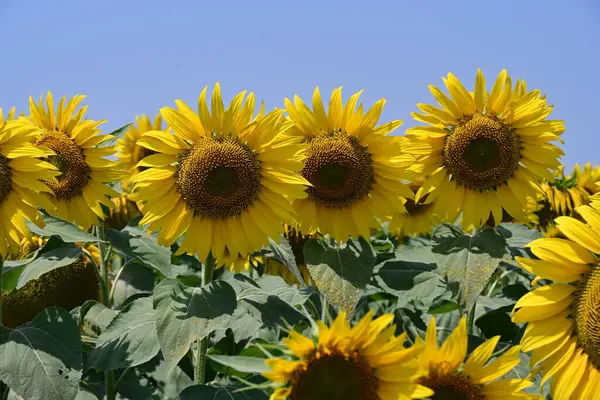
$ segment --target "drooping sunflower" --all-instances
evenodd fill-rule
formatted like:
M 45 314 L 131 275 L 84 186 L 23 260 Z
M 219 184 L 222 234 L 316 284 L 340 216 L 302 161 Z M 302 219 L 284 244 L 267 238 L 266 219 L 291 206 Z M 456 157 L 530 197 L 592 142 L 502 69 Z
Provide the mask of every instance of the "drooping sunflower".
M 537 276 L 555 283 L 537 287 L 522 297 L 515 306 L 513 321 L 528 323 L 521 342 L 523 351 L 532 351 L 531 366 L 542 365 L 542 384 L 551 378 L 551 397 L 556 400 L 596 399 L 600 383 L 600 321 L 598 311 L 600 292 L 600 212 L 588 206 L 576 208 L 583 221 L 564 216 L 558 217 L 555 221 L 558 228 L 566 238 L 543 238 L 535 240 L 527 245 L 539 260 L 516 257 L 521 267 Z
M 268 379 L 281 385 L 271 396 L 269 400 L 343 400 L 348 399 L 401 400 L 426 397 L 432 394 L 431 390 L 413 382 L 418 372 L 418 366 L 414 359 L 423 349 L 422 344 L 404 348 L 407 336 L 405 332 L 395 337 L 395 325 L 389 326 L 393 319 L 393 314 L 386 314 L 373 320 L 373 312 L 368 313 L 352 328 L 346 319 L 346 314 L 341 312 L 330 327 L 318 320 L 318 338 L 316 344 L 313 339 L 294 331 L 284 341 L 290 353 L 290 358 L 272 358 L 265 361 L 271 370 L 263 374 Z
M 139 216 L 143 215 L 143 204 L 139 201 L 135 201 L 135 198 L 129 193 L 122 193 L 120 196 L 111 198 L 111 200 L 115 207 L 109 210 L 109 213 L 105 220 L 105 227 L 121 230 L 133 219 Z
M 378 101 L 365 113 L 362 104 L 357 105 L 361 91 L 351 96 L 344 106 L 342 99 L 342 87 L 333 90 L 326 113 L 318 87 L 313 93 L 313 110 L 309 109 L 299 97 L 295 95 L 293 103 L 286 97 L 285 104 L 290 119 L 296 124 L 286 133 L 303 139 L 307 146 L 306 157 L 301 174 L 313 185 L 306 189 L 307 197 L 294 201 L 294 208 L 299 216 L 299 227 L 304 231 L 319 231 L 323 234 L 329 234 L 338 241 L 346 241 L 349 236 L 370 238 L 370 229 L 380 229 L 378 218 L 382 219 L 392 213 L 405 213 L 404 198 L 414 198 L 413 192 L 401 181 L 410 180 L 419 167 L 414 157 L 402 152 L 407 138 L 387 136 L 404 122 L 395 120 L 376 127 L 385 103 L 384 98 Z
M 405 213 L 397 213 L 391 219 L 388 226 L 388 230 L 394 235 L 400 237 L 425 235 L 431 233 L 432 229 L 443 221 L 437 215 L 433 213 L 434 204 L 427 201 L 427 194 L 420 198 L 416 203 L 414 199 L 407 198 L 404 204 L 406 211 Z M 409 187 L 412 191 L 416 194 L 423 183 L 425 179 L 422 177 L 417 177 Z
M 95 267 L 89 260 L 87 256 L 83 255 L 72 264 L 57 268 L 43 274 L 36 279 L 30 280 L 20 288 L 11 290 L 2 294 L 3 300 L 3 308 L 2 321 L 4 326 L 14 328 L 31 320 L 42 311 L 50 307 L 60 307 L 68 310 L 81 305 L 88 300 L 100 300 L 100 288 Z M 47 239 L 34 236 L 29 239 L 25 238 L 21 241 L 19 252 L 11 259 L 24 259 L 30 253 L 45 245 Z M 84 252 L 94 259 L 98 264 L 99 258 L 98 249 L 93 245 L 79 244 Z
M 118 140 L 119 151 L 117 156 L 119 167 L 126 171 L 126 174 L 122 181 L 122 186 L 124 190 L 129 190 L 131 183 L 131 177 L 137 173 L 148 167 L 138 167 L 138 163 L 147 156 L 155 154 L 155 152 L 147 148 L 142 146 L 137 143 L 144 133 L 148 131 L 159 131 L 163 130 L 163 124 L 162 117 L 159 113 L 152 123 L 147 115 L 136 116 L 136 124 L 130 126 L 123 138 Z
M 219 87 L 216 83 L 209 112 L 205 88 L 199 96 L 197 114 L 180 100 L 176 101 L 177 109 L 165 107 L 159 111 L 173 132 L 151 131 L 144 133 L 138 144 L 157 153 L 143 159 L 137 166 L 150 168 L 135 175 L 132 180 L 140 200 L 144 201 L 145 215 L 140 224 L 149 224 L 149 231 L 160 231 L 158 238 L 160 244 L 170 245 L 186 231 L 179 253 L 197 253 L 203 262 L 211 251 L 219 265 L 230 264 L 240 257 L 244 258 L 269 243 L 268 238 L 277 239 L 282 229 L 282 222 L 293 222 L 295 218 L 290 201 L 304 195 L 304 189 L 309 183 L 296 172 L 301 169 L 304 147 L 297 138 L 281 135 L 292 123 L 281 121 L 283 110 L 278 110 L 253 118 L 255 107 L 254 93 L 250 93 L 244 102 L 246 92 L 238 93 L 225 111 Z
M 583 172 L 577 163 L 569 176 L 564 174 L 563 166 L 557 169 L 554 180 L 550 181 L 543 181 L 540 185 L 544 194 L 539 196 L 536 209 L 534 213 L 537 218 L 533 226 L 543 232 L 546 237 L 560 237 L 561 235 L 554 222 L 555 218 L 562 216 L 569 216 L 581 219 L 576 210 L 579 206 L 591 204 L 592 196 L 599 191 L 594 182 L 599 174 L 600 168 L 593 169 L 589 163 L 583 168 Z
M 416 201 L 428 193 L 428 202 L 441 197 L 443 201 L 436 202 L 435 213 L 453 221 L 462 213 L 462 224 L 465 228 L 482 226 L 492 215 L 495 226 L 501 222 L 503 209 L 516 219 L 526 220 L 526 207 L 529 199 L 536 200 L 539 189 L 537 183 L 540 178 L 552 179 L 551 171 L 560 165 L 558 159 L 564 152 L 551 141 L 560 141 L 559 136 L 564 130 L 563 121 L 546 120 L 552 110 L 538 90 L 527 91 L 525 81 L 518 81 L 513 89 L 510 78 L 505 69 L 500 73 L 490 93 L 486 92 L 485 78 L 478 69 L 474 92 L 469 92 L 454 75 L 450 74 L 444 82 L 449 92 L 450 98 L 435 86 L 428 86 L 442 108 L 424 104 L 417 104 L 422 113 L 411 113 L 414 119 L 428 125 L 409 128 L 406 133 L 414 143 L 408 150 L 422 157 L 427 167 L 425 171 L 431 175 L 416 194 Z
M 310 274 L 304 260 L 304 245 L 309 239 L 318 237 L 314 234 L 306 234 L 302 232 L 296 227 L 288 225 L 284 225 L 284 236 L 288 241 L 294 255 L 297 267 L 303 279 L 304 283 L 310 285 L 312 281 Z M 264 273 L 270 275 L 279 276 L 289 284 L 295 284 L 299 283 L 297 279 L 291 271 L 280 261 L 271 257 L 264 258 Z
M 41 133 L 35 144 L 52 150 L 55 154 L 47 157 L 47 161 L 57 167 L 61 173 L 57 181 L 48 181 L 41 177 L 42 181 L 49 186 L 53 195 L 48 197 L 53 205 L 45 210 L 49 213 L 87 228 L 98 223 L 98 218 L 103 219 L 104 215 L 101 204 L 111 209 L 113 205 L 108 196 L 118 196 L 117 192 L 105 184 L 121 180 L 122 174 L 116 167 L 116 162 L 103 158 L 115 154 L 116 146 L 100 146 L 113 137 L 109 135 L 102 135 L 97 127 L 105 121 L 83 119 L 88 106 L 77 109 L 85 96 L 76 95 L 65 104 L 66 96 L 62 98 L 55 110 L 52 94 L 48 92 L 45 106 L 41 97 L 37 105 L 30 96 L 30 119 L 20 119 L 24 124 L 36 127 Z
M 425 340 L 425 349 L 418 357 L 421 373 L 417 382 L 433 390 L 435 394 L 431 396 L 431 400 L 447 400 L 451 399 L 474 400 L 502 400 L 514 398 L 536 400 L 543 397 L 521 392 L 534 384 L 526 379 L 507 379 L 499 380 L 520 362 L 518 346 L 510 348 L 502 355 L 490 363 L 488 363 L 498 343 L 500 336 L 493 337 L 477 347 L 467 358 L 467 347 L 468 337 L 466 327 L 466 318 L 462 318 L 457 326 L 445 340 L 441 347 L 438 347 L 437 333 L 435 320 L 432 316 L 427 328 Z
M 34 147 L 30 142 L 38 137 L 38 132 L 35 127 L 19 124 L 14 118 L 14 109 L 10 111 L 5 121 L 0 108 L 0 259 L 6 257 L 8 253 L 18 250 L 22 239 L 32 237 L 26 223 L 26 219 L 42 227 L 44 222 L 36 207 L 50 204 L 44 196 L 42 192 L 50 192 L 50 188 L 37 179 L 42 179 L 50 184 L 57 184 L 56 176 L 61 175 L 54 166 L 40 159 L 54 155 L 50 149 L 43 147 Z
M 228 266 L 228 271 L 233 271 L 237 273 L 250 272 L 250 271 L 259 267 L 259 265 L 263 263 L 263 258 L 260 256 L 256 256 L 253 254 L 249 254 L 245 257 L 239 257 Z

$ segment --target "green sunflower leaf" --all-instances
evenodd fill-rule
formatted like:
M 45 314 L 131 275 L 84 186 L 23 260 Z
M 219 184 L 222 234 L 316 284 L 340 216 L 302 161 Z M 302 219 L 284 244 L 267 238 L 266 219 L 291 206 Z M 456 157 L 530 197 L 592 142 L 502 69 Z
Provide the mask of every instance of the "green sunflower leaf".
M 275 242 L 273 239 L 269 238 L 269 249 L 271 250 L 266 252 L 266 255 L 275 259 L 276 259 L 285 265 L 287 269 L 291 272 L 301 285 L 301 286 L 306 287 L 304 280 L 297 266 L 295 257 L 291 246 L 286 238 L 282 235 L 280 235 L 280 243 Z
M 31 322 L 14 329 L 0 327 L 0 375 L 5 383 L 18 395 L 26 399 L 53 400 L 67 400 L 74 399 L 77 395 L 82 374 L 82 345 L 78 326 L 76 322 L 66 310 L 54 307 L 46 310 L 37 315 Z
M 75 225 L 71 223 L 54 216 L 43 214 L 45 225 L 45 227 L 41 229 L 31 222 L 27 222 L 29 227 L 33 233 L 42 236 L 47 236 L 47 237 L 55 235 L 61 238 L 65 242 L 69 243 L 82 242 L 96 242 L 98 238 L 80 229 Z
M 118 140 L 123 138 L 125 134 L 128 130 L 132 123 L 129 123 L 109 133 L 109 135 L 112 135 L 113 137 L 104 141 L 104 142 L 100 143 L 97 147 L 103 148 L 111 146 L 117 144 Z
M 44 274 L 58 268 L 67 266 L 72 264 L 79 260 L 83 254 L 82 248 L 73 244 L 67 245 L 65 243 L 65 247 L 59 248 L 45 252 L 37 257 L 35 260 L 27 264 L 20 275 L 16 287 L 17 289 L 21 288 L 28 282 L 38 278 Z
M 369 242 L 360 236 L 359 240 L 350 240 L 340 248 L 329 247 L 323 240 L 311 239 L 305 244 L 304 251 L 305 260 L 310 274 L 320 292 L 327 298 L 330 303 L 349 314 L 353 312 L 367 283 L 371 280 L 376 261 L 376 255 Z
M 174 279 L 167 278 L 161 281 L 154 290 L 153 301 L 155 313 L 157 334 L 168 371 L 172 371 L 188 351 L 193 342 L 201 340 L 212 332 L 227 325 L 237 307 L 236 293 L 230 284 L 224 281 L 215 281 L 204 287 L 188 287 Z
M 88 300 L 79 308 L 79 323 L 82 333 L 88 336 L 96 338 L 105 330 L 118 313 L 118 311 L 108 308 L 104 305 L 94 300 Z
M 216 362 L 226 366 L 232 368 L 237 371 L 241 372 L 250 373 L 254 373 L 258 374 L 269 371 L 270 369 L 265 363 L 265 359 L 261 358 L 244 356 L 211 355 L 210 355 L 207 357 Z
M 136 366 L 145 363 L 154 357 L 160 350 L 156 329 L 155 318 L 151 297 L 138 298 L 127 304 L 119 314 L 114 317 L 106 328 L 100 335 L 97 340 L 95 349 L 87 355 L 85 363 L 85 370 L 96 368 L 101 368 L 106 371 Z
M 218 387 L 202 385 L 194 385 L 183 390 L 180 395 L 180 400 L 195 400 L 199 399 L 222 400 L 266 400 L 270 397 L 260 390 L 252 389 L 222 386 Z
M 110 228 L 107 231 L 107 238 L 119 254 L 127 259 L 135 259 L 145 266 L 149 267 L 158 271 L 168 278 L 174 278 L 176 275 L 171 265 L 171 253 L 169 249 L 159 245 L 154 237 L 145 233 L 140 227 L 130 225 L 120 231 Z
M 439 272 L 446 277 L 448 284 L 457 284 L 459 295 L 459 305 L 463 312 L 470 310 L 501 261 L 508 258 L 507 243 L 505 238 L 498 229 L 484 229 L 477 232 L 473 235 L 465 234 L 459 227 L 449 224 L 442 224 L 435 229 L 432 236 L 433 244 L 432 250 L 435 256 Z

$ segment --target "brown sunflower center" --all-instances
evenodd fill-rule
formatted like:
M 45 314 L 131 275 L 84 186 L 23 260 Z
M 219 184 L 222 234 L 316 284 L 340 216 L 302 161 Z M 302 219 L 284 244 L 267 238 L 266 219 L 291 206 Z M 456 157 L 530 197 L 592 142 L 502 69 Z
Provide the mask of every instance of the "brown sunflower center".
M 195 214 L 215 219 L 226 219 L 239 215 L 257 199 L 261 188 L 261 166 L 256 153 L 236 139 L 230 138 L 211 138 L 197 142 L 192 149 L 182 157 L 177 177 L 177 183 L 181 193 L 188 206 L 193 209 Z
M 432 389 L 435 393 L 434 395 L 429 398 L 432 400 L 484 400 L 485 398 L 481 386 L 473 383 L 465 376 L 461 372 L 449 375 L 441 375 L 431 374 L 420 379 L 419 383 Z
M 308 364 L 307 368 L 299 373 L 290 397 L 293 400 L 345 400 L 349 399 L 364 400 L 381 400 L 378 395 L 379 381 L 373 370 L 359 358 L 355 355 L 348 358 L 341 355 L 332 355 L 316 359 Z
M 472 190 L 482 191 L 493 190 L 498 186 L 510 179 L 518 168 L 520 157 L 520 141 L 509 126 L 494 118 L 475 114 L 469 120 L 459 123 L 447 138 L 445 143 L 444 154 L 445 163 L 451 176 L 459 184 Z
M 600 268 L 596 267 L 580 281 L 579 289 L 576 293 L 576 299 L 574 302 L 574 314 L 576 335 L 580 346 L 584 349 L 591 362 L 598 367 L 600 367 Z
M 11 169 L 9 165 L 10 160 L 6 157 L 0 153 L 0 203 L 6 200 L 12 189 L 12 174 Z
M 58 183 L 55 182 L 43 181 L 53 192 L 57 199 L 70 199 L 82 194 L 83 189 L 90 179 L 91 169 L 85 162 L 85 157 L 82 150 L 66 135 L 60 132 L 46 132 L 38 142 L 38 145 L 47 147 L 53 150 L 57 154 L 52 156 L 48 157 L 47 161 L 57 167 L 62 174 L 57 177 Z
M 302 174 L 313 186 L 306 189 L 311 199 L 328 207 L 345 208 L 358 201 L 368 194 L 374 181 L 371 155 L 363 145 L 354 137 L 350 137 L 343 133 L 338 132 L 330 135 L 324 135 L 313 138 L 308 144 L 306 152 L 307 156 Z

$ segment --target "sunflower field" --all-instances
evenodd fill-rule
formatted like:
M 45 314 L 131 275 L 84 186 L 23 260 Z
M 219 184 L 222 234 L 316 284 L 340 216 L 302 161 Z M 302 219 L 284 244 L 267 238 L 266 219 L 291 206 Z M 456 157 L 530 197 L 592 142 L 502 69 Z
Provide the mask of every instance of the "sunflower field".
M 311 99 L 286 98 L 271 112 L 247 91 L 224 103 L 219 84 L 201 91 L 196 106 L 179 100 L 110 133 L 101 133 L 103 121 L 87 119 L 83 95 L 56 99 L 49 92 L 23 112 L 0 112 L 0 400 L 191 399 L 234 400 L 409 400 L 600 399 L 600 168 L 588 163 L 566 171 L 561 163 L 564 121 L 550 119 L 553 107 L 542 91 L 530 89 L 503 70 L 489 83 L 479 69 L 472 84 L 463 85 L 451 72 L 443 80 L 444 87 L 428 86 L 437 104 L 418 104 L 410 116 L 421 124 L 401 132 L 402 120 L 380 121 L 385 99 L 365 106 L 358 92 L 343 100 L 341 87 L 323 96 L 317 87 Z

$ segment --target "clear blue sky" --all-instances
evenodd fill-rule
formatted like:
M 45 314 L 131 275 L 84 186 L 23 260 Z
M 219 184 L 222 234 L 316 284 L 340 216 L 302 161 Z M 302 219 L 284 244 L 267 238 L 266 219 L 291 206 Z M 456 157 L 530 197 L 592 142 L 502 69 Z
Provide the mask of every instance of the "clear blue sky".
M 541 89 L 555 106 L 553 118 L 566 120 L 564 164 L 589 161 L 600 164 L 600 2 L 594 0 L 416 1 L 262 1 L 122 0 L 84 1 L 0 0 L 0 36 L 2 40 L 0 107 L 26 108 L 28 95 L 37 97 L 50 89 L 57 95 L 87 94 L 90 118 L 109 120 L 104 129 L 111 130 L 132 120 L 136 114 L 155 113 L 161 106 L 172 105 L 176 97 L 193 103 L 202 88 L 220 81 L 226 99 L 243 89 L 253 90 L 271 108 L 282 103 L 284 96 L 309 97 L 317 84 L 324 92 L 343 84 L 345 97 L 363 87 L 363 101 L 368 105 L 383 96 L 388 100 L 383 119 L 405 119 L 402 129 L 414 125 L 409 115 L 419 102 L 433 102 L 426 85 L 442 83 L 440 78 L 451 71 L 472 88 L 476 69 L 480 66 L 490 82 L 502 68 L 528 81 L 528 87 Z

